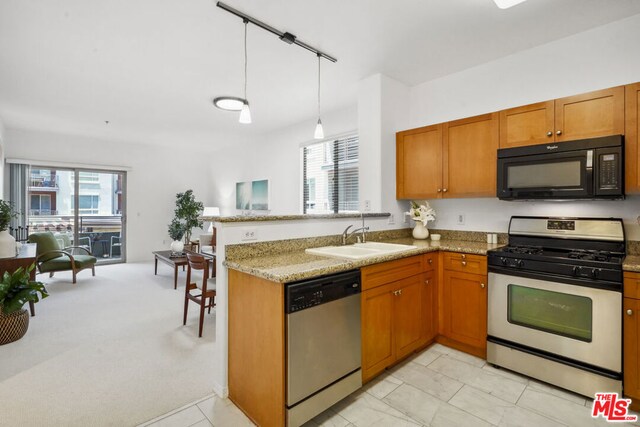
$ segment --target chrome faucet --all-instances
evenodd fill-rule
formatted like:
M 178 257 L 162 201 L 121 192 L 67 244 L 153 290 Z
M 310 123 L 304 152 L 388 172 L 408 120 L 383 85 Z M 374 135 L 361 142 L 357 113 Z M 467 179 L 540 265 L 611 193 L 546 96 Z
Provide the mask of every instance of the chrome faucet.
M 350 232 L 349 231 L 354 225 L 350 225 L 346 227 L 342 234 L 342 245 L 346 245 L 349 238 L 354 234 L 361 231 L 361 239 L 359 240 L 363 243 L 366 243 L 366 233 L 370 228 L 364 224 L 364 217 L 361 213 L 362 222 L 362 226 Z

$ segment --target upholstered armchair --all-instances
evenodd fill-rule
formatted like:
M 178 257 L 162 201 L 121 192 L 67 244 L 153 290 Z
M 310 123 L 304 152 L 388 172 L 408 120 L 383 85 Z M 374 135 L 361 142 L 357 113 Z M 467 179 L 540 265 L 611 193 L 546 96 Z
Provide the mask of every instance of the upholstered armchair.
M 79 271 L 86 269 L 91 268 L 93 277 L 95 274 L 95 264 L 97 260 L 86 247 L 72 246 L 61 248 L 59 241 L 53 233 L 49 232 L 39 232 L 29 235 L 28 242 L 37 244 L 37 256 L 36 261 L 39 272 L 44 273 L 48 272 L 52 278 L 55 272 L 64 271 L 72 271 L 73 275 L 73 283 L 76 283 L 76 276 Z M 80 254 L 74 254 L 75 251 L 84 252 Z

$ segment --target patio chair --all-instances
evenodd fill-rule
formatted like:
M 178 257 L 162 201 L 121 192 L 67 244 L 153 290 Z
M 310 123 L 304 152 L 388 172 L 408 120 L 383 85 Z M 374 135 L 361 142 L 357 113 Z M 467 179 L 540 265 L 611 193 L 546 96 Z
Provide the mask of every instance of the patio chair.
M 37 244 L 37 255 L 36 262 L 39 273 L 49 273 L 52 278 L 55 272 L 64 271 L 72 271 L 73 275 L 73 283 L 76 284 L 76 276 L 79 271 L 91 268 L 93 277 L 95 274 L 95 264 L 97 260 L 85 247 L 72 246 L 61 249 L 57 240 L 53 233 L 49 232 L 38 232 L 30 235 L 28 241 Z M 80 250 L 86 252 L 86 254 L 73 254 L 73 250 Z

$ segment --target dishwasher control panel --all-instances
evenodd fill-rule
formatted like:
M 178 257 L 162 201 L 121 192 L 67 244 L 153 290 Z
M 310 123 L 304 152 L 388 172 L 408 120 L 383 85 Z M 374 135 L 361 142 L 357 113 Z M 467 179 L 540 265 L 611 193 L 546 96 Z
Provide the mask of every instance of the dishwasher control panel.
M 285 312 L 288 314 L 317 306 L 323 304 L 352 295 L 357 294 L 361 292 L 361 287 L 360 274 L 359 270 L 355 270 L 303 281 L 286 284 L 285 299 Z

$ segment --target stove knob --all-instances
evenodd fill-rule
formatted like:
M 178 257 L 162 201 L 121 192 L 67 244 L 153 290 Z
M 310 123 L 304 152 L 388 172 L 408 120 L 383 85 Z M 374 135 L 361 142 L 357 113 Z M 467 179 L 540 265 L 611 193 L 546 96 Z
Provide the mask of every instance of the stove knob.
M 601 269 L 595 268 L 593 270 L 592 268 L 591 274 L 594 279 L 598 278 L 599 275 L 601 271 Z
M 516 260 L 516 265 L 519 267 L 524 267 L 524 261 L 522 260 Z
M 503 266 L 504 264 L 505 266 L 508 265 L 508 259 L 504 257 L 503 256 L 500 260 Z
M 577 276 L 579 275 L 581 271 L 581 267 L 577 266 L 574 266 L 573 269 L 573 273 L 576 277 Z

